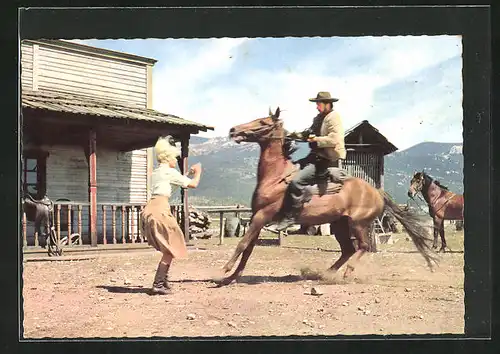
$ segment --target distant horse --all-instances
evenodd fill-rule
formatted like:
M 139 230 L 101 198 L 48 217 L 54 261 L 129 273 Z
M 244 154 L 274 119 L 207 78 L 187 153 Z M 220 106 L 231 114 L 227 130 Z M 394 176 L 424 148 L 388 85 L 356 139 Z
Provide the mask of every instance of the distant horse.
M 328 223 L 341 247 L 341 257 L 328 269 L 334 273 L 347 262 L 344 279 L 354 270 L 354 266 L 368 249 L 368 236 L 375 218 L 382 214 L 385 209 L 405 227 L 414 243 L 427 262 L 428 266 L 432 269 L 432 261 L 437 262 L 429 244 L 431 240 L 426 228 L 421 225 L 417 216 L 398 207 L 385 192 L 376 189 L 362 179 L 352 177 L 345 179 L 342 185 L 335 183 L 328 183 L 320 188 L 316 185 L 307 189 L 308 200 L 298 218 L 298 224 L 317 225 Z M 234 273 L 221 280 L 220 285 L 227 285 L 240 277 L 258 239 L 263 227 L 279 218 L 287 186 L 297 169 L 290 160 L 282 120 L 279 119 L 280 109 L 278 108 L 274 114 L 270 110 L 268 117 L 256 119 L 248 123 L 239 125 L 230 129 L 230 136 L 237 144 L 244 141 L 258 143 L 260 147 L 260 157 L 258 165 L 257 183 L 252 200 L 252 217 L 247 231 L 237 246 L 233 255 L 222 270 L 226 274 L 232 269 L 241 254 L 241 259 Z M 338 169 L 330 169 L 331 176 L 341 174 Z M 351 235 L 356 239 L 358 250 L 354 246 Z
M 450 192 L 446 186 L 441 185 L 439 181 L 435 180 L 424 172 L 416 172 L 410 182 L 410 186 L 408 192 L 408 196 L 413 199 L 420 191 L 429 208 L 429 215 L 433 218 L 434 234 L 433 248 L 436 249 L 438 241 L 438 233 L 440 234 L 441 240 L 441 247 L 439 252 L 446 252 L 447 245 L 445 239 L 444 220 L 457 220 L 463 222 L 464 199 L 463 195 Z
M 45 248 L 47 246 L 49 256 L 57 255 L 61 255 L 62 252 L 57 242 L 54 228 L 53 217 L 53 202 L 46 196 L 39 200 L 35 199 L 29 194 L 23 198 L 22 202 L 24 213 L 25 211 L 27 220 L 35 223 L 35 231 L 38 233 L 41 247 Z

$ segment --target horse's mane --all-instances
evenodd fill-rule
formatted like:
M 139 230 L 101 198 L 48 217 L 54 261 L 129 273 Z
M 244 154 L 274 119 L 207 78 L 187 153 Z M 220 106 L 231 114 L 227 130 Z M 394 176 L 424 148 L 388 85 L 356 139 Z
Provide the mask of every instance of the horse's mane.
M 446 186 L 441 184 L 438 180 L 434 180 L 434 183 L 441 188 L 445 190 L 449 190 L 450 189 Z
M 442 185 L 440 181 L 431 177 L 431 176 L 424 172 L 423 173 L 424 177 L 430 180 L 430 183 L 435 182 L 433 183 L 442 189 L 447 190 L 449 190 L 448 186 Z
M 293 139 L 285 137 L 288 135 L 288 130 L 284 129 L 285 138 L 282 146 L 283 150 L 283 154 L 284 156 L 287 160 L 291 160 L 292 159 L 291 155 L 296 151 L 298 150 L 296 143 Z
M 297 150 L 297 148 L 294 142 L 294 141 L 285 140 L 285 141 L 283 145 L 283 153 L 284 157 L 288 160 L 290 160 L 292 159 L 291 155 Z

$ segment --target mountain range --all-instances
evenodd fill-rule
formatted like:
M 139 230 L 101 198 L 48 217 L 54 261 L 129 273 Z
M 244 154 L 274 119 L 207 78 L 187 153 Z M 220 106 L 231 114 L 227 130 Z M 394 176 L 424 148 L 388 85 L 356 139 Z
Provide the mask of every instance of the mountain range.
M 198 188 L 189 191 L 190 204 L 199 205 L 230 205 L 239 203 L 248 206 L 256 183 L 256 175 L 259 156 L 259 145 L 252 143 L 245 143 L 237 144 L 224 137 L 210 138 L 192 137 L 190 142 L 189 165 L 200 162 L 203 168 L 203 174 Z M 456 193 L 463 193 L 463 166 L 462 143 L 423 142 L 402 151 L 398 151 L 385 156 L 384 189 L 399 203 L 406 203 L 408 199 L 407 192 L 411 178 L 416 171 L 424 171 Z M 296 159 L 306 156 L 309 151 L 307 144 L 299 144 L 299 148 L 292 157 Z M 179 198 L 177 194 L 173 196 L 174 201 Z

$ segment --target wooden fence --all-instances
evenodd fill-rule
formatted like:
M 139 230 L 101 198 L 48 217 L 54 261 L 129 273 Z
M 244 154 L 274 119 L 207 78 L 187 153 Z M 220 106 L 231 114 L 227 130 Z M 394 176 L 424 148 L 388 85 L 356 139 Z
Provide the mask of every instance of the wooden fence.
M 144 243 L 147 241 L 140 232 L 141 228 L 140 213 L 145 204 L 109 203 L 98 203 L 98 211 L 97 218 L 98 228 L 97 232 L 98 236 L 98 244 L 109 244 Z M 84 245 L 90 244 L 89 229 L 89 212 L 90 204 L 87 202 L 80 203 L 76 202 L 58 202 L 54 203 L 53 215 L 54 225 L 57 240 L 66 246 Z M 22 230 L 23 246 L 40 246 L 39 236 L 34 227 L 34 223 L 27 221 L 25 212 L 23 213 Z M 182 205 L 171 205 L 171 210 L 179 223 L 181 223 L 182 217 Z

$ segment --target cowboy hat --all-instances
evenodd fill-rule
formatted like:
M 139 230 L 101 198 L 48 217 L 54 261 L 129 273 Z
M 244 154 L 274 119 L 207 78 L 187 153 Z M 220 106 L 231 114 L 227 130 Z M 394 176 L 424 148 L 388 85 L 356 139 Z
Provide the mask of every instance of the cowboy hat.
M 180 152 L 178 148 L 173 143 L 173 139 L 169 136 L 165 137 L 159 137 L 154 147 L 157 156 L 162 155 L 175 158 L 179 156 Z
M 316 97 L 317 98 L 310 98 L 309 101 L 314 102 L 328 102 L 326 103 L 336 102 L 340 99 L 336 98 L 332 98 L 329 92 L 319 92 Z

